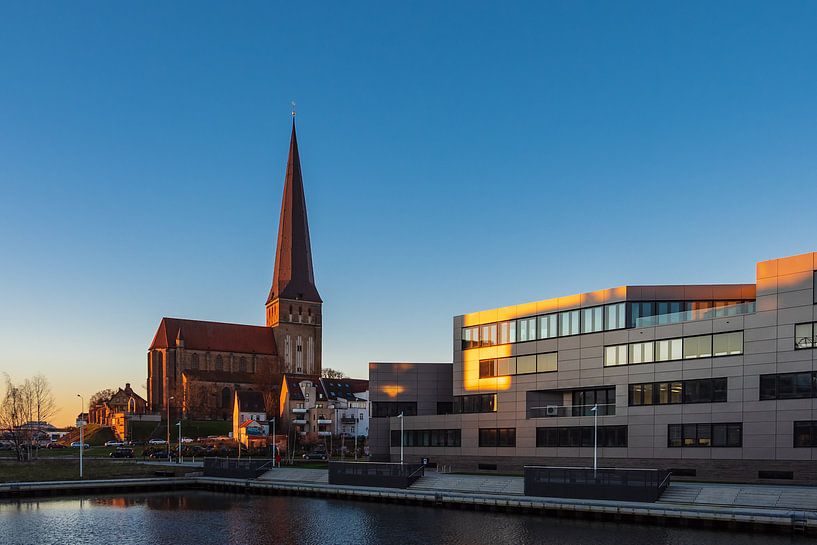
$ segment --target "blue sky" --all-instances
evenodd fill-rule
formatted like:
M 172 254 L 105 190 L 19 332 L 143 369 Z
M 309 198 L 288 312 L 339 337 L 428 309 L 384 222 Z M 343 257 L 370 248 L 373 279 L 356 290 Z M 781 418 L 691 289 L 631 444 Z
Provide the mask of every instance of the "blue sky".
M 162 315 L 259 324 L 269 286 L 289 133 L 289 102 L 295 100 L 318 286 L 325 301 L 324 364 L 364 377 L 368 360 L 450 360 L 452 315 L 629 283 L 752 282 L 755 261 L 817 249 L 817 4 L 810 2 L 550 2 L 258 3 L 21 3 L 5 5 L 0 20 L 0 290 L 0 369 L 18 380 L 43 371 L 56 387 L 65 423 L 79 409 L 75 394 L 146 380 L 146 350 Z

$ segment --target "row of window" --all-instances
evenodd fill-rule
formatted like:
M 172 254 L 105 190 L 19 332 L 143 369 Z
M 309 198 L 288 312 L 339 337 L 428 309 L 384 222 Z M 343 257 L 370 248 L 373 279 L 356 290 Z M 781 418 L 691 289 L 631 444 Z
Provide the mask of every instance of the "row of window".
M 557 363 L 558 357 L 557 352 L 539 354 L 482 360 L 479 363 L 479 378 L 487 378 L 501 376 L 549 372 L 557 371 L 558 367 Z
M 516 443 L 516 432 L 515 428 L 479 428 L 479 447 L 515 447 Z
M 759 399 L 764 400 L 787 399 L 796 399 L 813 398 L 817 397 L 817 372 L 810 372 L 805 372 L 778 374 L 761 375 L 759 383 Z
M 668 429 L 668 447 L 742 447 L 742 423 L 702 423 L 700 424 L 669 424 Z
M 817 323 L 804 323 L 795 325 L 795 349 L 809 349 L 817 346 Z
M 593 416 L 593 407 L 597 406 L 598 416 L 615 415 L 615 386 L 611 387 L 579 390 L 572 391 L 572 412 L 573 416 Z
M 238 360 L 238 366 L 237 371 L 242 372 L 254 372 L 253 365 L 246 357 L 242 356 Z M 194 353 L 190 355 L 189 365 L 189 369 L 194 370 L 200 369 L 200 359 L 199 354 Z M 217 371 L 221 371 L 225 370 L 225 363 L 222 355 L 216 355 L 214 360 L 213 369 Z M 228 363 L 227 367 L 230 367 Z M 204 367 L 206 368 L 206 363 Z
M 650 301 L 627 303 L 623 302 L 518 319 L 466 327 L 462 328 L 462 349 L 481 347 L 546 339 L 634 327 L 642 327 L 678 323 L 690 320 L 734 315 L 747 312 L 740 307 L 745 301 Z
M 625 328 L 625 312 L 626 304 L 622 302 L 608 305 L 573 310 L 494 323 L 466 327 L 462 329 L 462 349 L 538 340 L 609 330 Z
M 594 426 L 574 426 L 572 427 L 536 427 L 536 447 L 594 447 Z M 597 431 L 597 446 L 602 447 L 627 447 L 628 432 L 626 424 L 616 426 L 598 426 Z
M 417 416 L 417 402 L 372 402 L 371 407 L 371 416 L 377 418 L 396 417 L 402 413 L 405 416 Z
M 604 360 L 604 366 L 612 366 L 649 363 L 665 361 L 734 355 L 743 354 L 743 331 L 734 332 L 641 342 L 609 346 L 605 347 Z
M 434 430 L 404 430 L 403 435 L 403 447 L 461 447 L 461 430 L 457 429 L 436 429 Z M 392 430 L 391 435 L 391 447 L 397 447 L 401 446 L 400 435 L 400 430 Z
M 727 378 L 712 378 L 680 381 L 634 384 L 629 384 L 629 406 L 635 406 L 726 402 L 727 398 Z
M 453 414 L 463 414 L 484 413 L 495 412 L 497 409 L 496 393 L 492 394 L 480 394 L 457 396 L 454 397 L 453 408 Z

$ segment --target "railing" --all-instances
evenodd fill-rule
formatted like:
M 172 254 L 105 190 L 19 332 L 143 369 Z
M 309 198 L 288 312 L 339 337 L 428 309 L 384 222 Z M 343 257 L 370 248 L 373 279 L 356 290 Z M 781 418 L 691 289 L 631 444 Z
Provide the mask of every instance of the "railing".
M 371 462 L 342 462 L 330 461 L 329 466 L 329 483 L 362 486 L 398 488 L 406 488 L 424 475 L 424 466 L 420 464 L 383 463 Z
M 658 500 L 670 482 L 671 474 L 668 470 L 648 469 L 602 468 L 597 469 L 582 467 L 559 467 L 525 466 L 524 471 L 525 495 L 534 496 L 613 500 L 623 500 L 653 502 Z
M 205 476 L 215 477 L 244 478 L 250 479 L 256 478 L 267 471 L 268 465 L 272 460 L 266 459 L 244 459 L 207 457 L 204 461 L 203 471 Z
M 562 417 L 573 416 L 593 416 L 591 409 L 596 405 L 553 405 L 547 405 L 528 408 L 528 418 Z M 615 407 L 615 403 L 597 404 L 598 408 L 598 416 L 612 416 L 616 414 Z
M 756 312 L 756 302 L 753 301 L 744 303 L 701 309 L 686 310 L 674 313 L 663 314 L 636 318 L 634 324 L 635 328 L 673 324 L 694 321 L 741 315 L 752 314 Z

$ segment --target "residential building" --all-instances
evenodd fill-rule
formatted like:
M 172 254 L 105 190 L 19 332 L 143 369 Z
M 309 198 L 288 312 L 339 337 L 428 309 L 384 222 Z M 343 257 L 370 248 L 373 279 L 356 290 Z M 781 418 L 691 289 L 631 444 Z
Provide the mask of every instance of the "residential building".
M 518 471 L 525 465 L 591 465 L 596 443 L 602 467 L 668 467 L 675 475 L 704 480 L 817 483 L 817 368 L 815 364 L 817 308 L 817 252 L 757 263 L 754 284 L 626 286 L 455 316 L 453 323 L 453 405 L 451 414 L 406 416 L 402 438 L 398 418 L 389 418 L 391 460 L 397 459 L 402 441 L 407 462 L 425 458 L 463 470 Z M 372 376 L 373 436 L 376 428 L 378 392 L 385 382 L 376 378 L 377 366 Z
M 282 381 L 280 405 L 280 422 L 282 433 L 289 433 L 301 437 L 307 436 L 326 437 L 342 435 L 351 436 L 367 436 L 369 427 L 368 380 L 352 379 L 347 378 L 335 379 L 322 378 L 315 376 L 286 375 Z
M 267 444 L 269 436 L 269 427 L 265 405 L 265 399 L 263 393 L 256 391 L 235 391 L 233 407 L 233 437 L 242 444 L 247 447 L 263 446 Z

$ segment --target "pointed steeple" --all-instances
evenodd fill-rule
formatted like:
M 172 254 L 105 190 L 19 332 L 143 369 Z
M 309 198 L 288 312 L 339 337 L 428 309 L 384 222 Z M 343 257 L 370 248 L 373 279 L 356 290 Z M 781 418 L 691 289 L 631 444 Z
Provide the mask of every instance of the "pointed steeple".
M 279 224 L 273 282 L 268 298 L 267 305 L 278 298 L 323 303 L 315 286 L 306 206 L 296 134 L 294 116 Z

